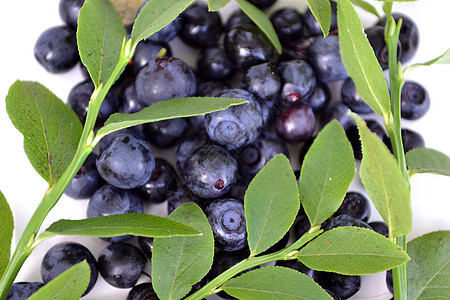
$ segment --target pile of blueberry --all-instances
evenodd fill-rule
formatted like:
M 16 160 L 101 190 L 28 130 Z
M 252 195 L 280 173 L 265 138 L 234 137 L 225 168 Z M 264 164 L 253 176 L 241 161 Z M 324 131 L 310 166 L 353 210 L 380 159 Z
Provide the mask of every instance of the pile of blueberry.
M 256 173 L 276 154 L 282 153 L 289 157 L 288 145 L 300 148 L 300 157 L 290 157 L 301 162 L 318 131 L 332 119 L 337 119 L 346 131 L 354 149 L 355 159 L 361 159 L 361 148 L 357 128 L 352 118 L 345 114 L 348 109 L 364 116 L 373 112 L 357 93 L 354 83 L 348 76 L 340 56 L 335 2 L 331 1 L 332 13 L 331 34 L 324 39 L 319 25 L 310 11 L 300 12 L 294 7 L 285 7 L 272 12 L 270 19 L 283 46 L 283 54 L 279 55 L 266 37 L 241 10 L 237 10 L 225 21 L 217 12 L 209 12 L 205 2 L 196 2 L 171 23 L 139 44 L 133 59 L 102 104 L 96 125 L 100 127 L 113 112 L 132 113 L 158 102 L 174 98 L 194 96 L 228 97 L 245 99 L 249 103 L 200 116 L 154 122 L 113 133 L 105 137 L 83 165 L 64 193 L 75 199 L 89 199 L 86 217 L 128 213 L 143 213 L 143 203 L 167 203 L 168 214 L 185 202 L 196 202 L 204 211 L 212 227 L 217 249 L 212 270 L 202 281 L 194 286 L 195 290 L 248 255 L 243 199 L 246 188 Z M 150 283 L 136 284 L 147 261 L 151 260 L 153 239 L 138 236 L 136 246 L 126 242 L 132 236 L 118 236 L 106 239 L 111 244 L 102 251 L 97 259 L 82 245 L 70 242 L 58 244 L 49 250 L 42 261 L 41 272 L 44 284 L 78 262 L 86 259 L 91 268 L 91 280 L 85 295 L 93 288 L 99 272 L 106 282 L 117 288 L 132 288 L 127 299 L 158 299 Z M 65 72 L 79 63 L 75 35 L 78 13 L 84 0 L 60 0 L 60 14 L 66 25 L 53 27 L 43 32 L 36 42 L 35 57 L 44 68 L 53 73 Z M 383 222 L 368 222 L 370 215 L 369 200 L 359 193 L 349 191 L 341 207 L 322 227 L 327 230 L 340 226 L 358 226 L 372 229 L 387 237 L 389 231 Z M 360 289 L 360 277 L 313 271 L 296 260 L 276 263 L 297 270 L 313 278 L 336 299 L 348 299 Z M 409 120 L 419 119 L 428 111 L 430 100 L 427 91 L 417 82 L 407 81 L 402 91 L 402 117 Z M 418 43 L 418 28 L 408 16 L 394 14 L 395 18 L 404 18 L 398 48 L 400 62 L 407 62 L 414 56 Z M 90 97 L 94 88 L 83 66 L 86 79 L 73 87 L 66 102 L 84 123 Z M 384 21 L 365 30 L 382 68 L 387 69 L 387 50 L 384 40 Z M 196 65 L 190 66 L 181 59 L 171 56 L 170 41 L 177 37 L 191 47 L 199 49 Z M 301 210 L 290 232 L 267 252 L 276 251 L 287 246 L 290 234 L 297 239 L 310 228 L 306 214 Z M 41 287 L 43 283 L 15 283 L 6 299 L 24 299 Z M 404 151 L 424 146 L 424 139 L 417 133 L 403 128 Z M 390 147 L 388 136 L 376 119 L 367 119 L 367 126 Z M 172 149 L 177 156 L 174 162 L 153 155 L 162 149 Z M 329 83 L 341 81 L 340 101 L 333 101 Z M 276 0 L 250 0 L 262 9 L 269 8 Z M 392 277 L 388 277 L 388 285 L 392 292 Z M 220 296 L 230 299 L 223 291 Z

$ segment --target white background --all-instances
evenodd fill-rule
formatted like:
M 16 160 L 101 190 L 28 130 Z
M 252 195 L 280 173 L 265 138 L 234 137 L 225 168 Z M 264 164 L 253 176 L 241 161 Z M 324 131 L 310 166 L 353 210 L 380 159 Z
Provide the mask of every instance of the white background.
M 13 243 L 15 243 L 46 190 L 46 184 L 30 165 L 23 151 L 23 142 L 21 134 L 13 127 L 6 113 L 4 99 L 11 84 L 17 79 L 39 81 L 65 101 L 70 88 L 82 79 L 79 67 L 61 75 L 54 75 L 46 72 L 35 60 L 33 54 L 34 43 L 41 32 L 48 28 L 62 23 L 58 13 L 58 0 L 36 1 L 26 1 L 4 1 L 0 10 L 0 72 L 1 76 L 0 85 L 0 189 L 12 207 L 16 229 Z M 427 147 L 438 149 L 450 156 L 450 66 L 439 65 L 414 71 L 407 77 L 419 81 L 428 89 L 431 99 L 431 107 L 429 113 L 422 119 L 412 122 L 404 121 L 404 127 L 415 129 L 424 135 Z M 450 198 L 449 193 L 450 181 L 448 177 L 418 174 L 412 178 L 413 229 L 408 239 L 436 230 L 450 229 Z M 450 45 L 450 18 L 448 14 L 450 7 L 447 0 L 429 0 L 394 5 L 394 10 L 403 12 L 413 17 L 420 29 L 421 39 L 420 48 L 413 62 L 420 62 L 428 60 L 444 52 Z M 41 281 L 39 270 L 42 257 L 47 249 L 60 241 L 75 240 L 85 245 L 97 256 L 107 244 L 95 238 L 56 237 L 39 245 L 26 262 L 16 281 Z M 61 218 L 84 218 L 87 201 L 76 201 L 63 196 L 44 223 L 43 228 Z M 351 299 L 391 299 L 384 284 L 384 274 L 363 277 L 362 290 Z M 98 284 L 85 299 L 124 299 L 129 291 L 111 288 L 99 276 Z M 305 1 L 293 1 L 279 0 L 278 6 L 296 5 L 302 12 L 306 6 Z M 365 25 L 371 25 L 376 21 L 372 16 L 362 13 Z M 175 56 L 182 56 L 185 48 L 171 47 Z M 226 8 L 225 16 L 237 6 L 233 1 Z M 361 190 L 361 185 L 356 178 L 351 189 Z M 380 219 L 375 212 L 371 220 Z M 377 1 L 370 2 L 379 5 Z

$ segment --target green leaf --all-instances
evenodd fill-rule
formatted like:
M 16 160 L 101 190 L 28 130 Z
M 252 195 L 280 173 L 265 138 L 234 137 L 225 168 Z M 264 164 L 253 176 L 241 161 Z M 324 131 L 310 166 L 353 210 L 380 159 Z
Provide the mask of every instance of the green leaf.
M 278 53 L 282 53 L 282 47 L 278 37 L 272 24 L 270 20 L 265 13 L 255 6 L 246 0 L 236 0 L 236 1 L 242 10 L 259 28 L 266 36 L 278 52 Z
M 308 0 L 306 1 L 310 10 L 318 22 L 322 30 L 324 37 L 326 37 L 329 33 L 331 21 L 331 8 L 330 1 L 328 0 Z
M 407 165 L 409 169 L 409 177 L 417 173 L 430 173 L 448 176 L 450 176 L 450 157 L 443 153 L 436 150 L 424 148 L 418 148 L 409 151 L 406 155 L 406 159 Z
M 0 244 L 0 279 L 3 274 L 10 259 L 11 243 L 13 232 L 14 226 L 14 222 L 12 213 L 10 208 L 2 192 L 0 190 L 0 241 L 2 241 Z
M 377 17 L 378 17 L 378 19 L 382 20 L 382 18 L 375 7 L 371 4 L 366 1 L 362 0 L 351 0 L 352 4 L 358 6 L 364 10 L 370 13 L 371 13 Z
M 407 68 L 406 68 L 405 72 L 406 72 L 412 69 L 423 66 L 430 66 L 434 64 L 450 64 L 450 50 L 449 48 L 446 52 L 439 56 L 429 61 L 422 63 L 417 63 L 412 65 Z
M 411 260 L 407 265 L 407 287 L 408 299 L 450 299 L 450 231 L 438 231 L 426 234 L 413 240 L 408 243 L 407 247 Z
M 299 209 L 300 204 L 296 179 L 289 161 L 282 153 L 272 158 L 256 175 L 251 182 L 246 192 L 244 202 L 247 230 L 247 238 L 252 257 L 268 249 L 282 238 L 293 224 Z
M 231 1 L 229 0 L 208 0 L 208 3 L 209 11 L 216 11 L 222 8 Z
M 90 267 L 86 261 L 83 261 L 75 265 L 62 273 L 57 277 L 46 284 L 31 296 L 27 300 L 39 300 L 43 299 L 52 300 L 76 300 L 80 298 L 87 288 L 90 280 Z
M 76 114 L 65 104 L 46 88 L 42 85 L 36 82 L 22 81 L 16 81 L 10 88 L 6 100 L 6 108 L 9 116 L 13 124 L 24 136 L 24 146 L 25 152 L 30 162 L 36 171 L 49 183 L 50 187 L 56 183 L 70 163 L 75 154 L 82 130 L 82 126 Z
M 97 88 L 102 83 L 107 81 L 110 77 L 119 60 L 123 41 L 126 35 L 125 29 L 118 14 L 109 0 L 86 0 L 80 11 L 78 19 L 77 42 L 82 63 L 86 66 L 94 84 Z
M 105 237 L 111 237 L 123 235 L 133 235 L 151 237 L 195 236 L 198 236 L 200 232 L 196 229 L 184 224 L 165 218 L 153 215 L 138 213 L 121 214 L 104 216 L 90 218 L 79 220 L 59 220 L 51 225 L 39 236 L 39 240 L 43 240 L 57 235 L 80 236 Z
M 382 8 L 384 12 L 386 15 L 386 20 L 389 20 L 391 17 L 392 13 L 392 9 L 393 5 L 392 2 L 384 1 Z
M 133 23 L 136 17 L 136 15 L 140 6 L 143 2 L 143 0 L 109 0 L 119 15 L 123 24 L 128 25 Z
M 409 258 L 407 254 L 393 242 L 381 235 L 368 228 L 350 227 L 338 227 L 324 233 L 309 243 L 299 251 L 298 258 L 305 265 L 315 270 L 332 272 L 349 275 L 361 275 L 372 274 L 391 269 L 407 262 Z
M 213 261 L 214 249 L 214 239 L 210 225 L 208 220 L 201 209 L 195 203 L 187 203 L 177 208 L 169 217 L 170 219 L 194 226 L 200 230 L 204 235 L 193 237 L 177 237 L 162 239 L 156 238 L 153 245 L 152 266 L 153 286 L 160 299 L 179 299 L 187 294 L 191 289 L 192 285 L 198 282 L 207 274 L 211 267 Z
M 131 37 L 134 44 L 135 44 L 155 33 L 167 25 L 172 21 L 192 3 L 196 0 L 150 0 L 142 9 L 134 22 Z
M 352 148 L 341 125 L 335 119 L 324 127 L 315 139 L 304 159 L 300 175 L 299 184 L 300 200 L 311 223 L 311 228 L 320 224 L 330 217 L 340 206 L 350 185 L 355 174 L 355 163 Z
M 375 112 L 381 115 L 386 119 L 390 114 L 390 98 L 386 80 L 372 48 L 365 34 L 357 13 L 349 0 L 338 0 L 338 18 L 339 36 L 341 57 L 349 75 L 353 80 L 360 96 Z
M 396 160 L 384 143 L 380 140 L 378 136 L 369 130 L 363 120 L 355 114 L 352 114 L 358 125 L 362 147 L 363 156 L 360 168 L 360 178 L 369 196 L 383 219 L 389 227 L 389 237 L 396 237 L 406 235 L 411 231 L 412 223 L 412 216 L 410 200 L 410 192 Z
M 182 98 L 174 99 L 158 102 L 136 113 L 130 114 L 122 114 L 118 113 L 114 114 L 108 119 L 103 127 L 97 132 L 97 138 L 100 138 L 112 132 L 125 128 L 150 122 L 180 117 L 186 117 L 203 114 L 211 112 L 225 109 L 231 106 L 246 103 L 247 101 L 241 99 L 229 98 L 201 97 L 192 97 L 188 98 Z
M 238 299 L 255 300 L 291 300 L 296 299 L 327 300 L 332 299 L 321 287 L 310 278 L 304 274 L 292 269 L 281 267 L 265 267 L 263 268 L 248 272 L 236 278 L 231 279 L 221 287 L 225 292 Z

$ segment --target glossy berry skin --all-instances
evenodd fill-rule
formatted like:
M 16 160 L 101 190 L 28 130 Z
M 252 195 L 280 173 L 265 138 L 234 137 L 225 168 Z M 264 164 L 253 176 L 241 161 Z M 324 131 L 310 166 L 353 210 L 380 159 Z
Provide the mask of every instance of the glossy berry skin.
M 143 127 L 143 131 L 145 135 L 147 140 L 153 145 L 159 148 L 168 148 L 173 146 L 177 144 L 180 140 L 186 133 L 188 129 L 188 123 L 186 119 L 182 118 L 175 118 L 147 123 L 145 123 Z
M 104 183 L 104 181 L 99 174 L 96 167 L 96 163 L 97 154 L 91 153 L 81 167 L 77 173 L 71 181 L 64 192 L 68 196 L 75 199 L 86 199 L 91 197 L 95 191 L 101 187 Z
M 241 89 L 229 89 L 218 94 L 217 97 L 234 98 L 247 100 L 249 102 L 238 106 L 231 106 L 225 110 L 209 113 L 205 115 L 205 127 L 208 135 L 212 141 L 224 146 L 231 151 L 243 147 L 256 140 L 263 126 L 263 112 L 260 104 L 251 93 Z
M 212 143 L 209 137 L 204 130 L 199 130 L 190 133 L 182 138 L 179 142 L 177 146 L 176 155 L 176 162 L 178 170 L 182 173 L 183 166 L 188 156 L 195 150 L 199 147 L 203 145 Z
M 311 36 L 316 36 L 321 35 L 323 34 L 320 26 L 318 22 L 314 16 L 309 8 L 308 8 L 304 14 L 303 17 L 304 23 L 308 31 Z M 335 1 L 330 1 L 331 7 L 331 17 L 330 32 L 335 30 L 338 28 L 337 19 L 337 2 Z
M 362 152 L 361 140 L 360 139 L 358 127 L 355 125 L 349 127 L 346 131 L 346 135 L 352 146 L 355 159 L 361 160 L 363 155 Z M 374 120 L 366 120 L 366 124 L 369 129 L 379 137 L 381 141 L 385 141 L 388 137 L 386 132 L 382 125 L 378 121 Z
M 40 270 L 42 279 L 45 284 L 52 280 L 65 271 L 77 264 L 85 260 L 88 264 L 90 268 L 90 278 L 88 286 L 86 290 L 83 294 L 83 296 L 89 293 L 94 286 L 97 280 L 98 272 L 97 261 L 89 250 L 81 244 L 73 242 L 63 242 L 55 245 L 49 249 L 43 257 Z
M 315 277 L 314 276 L 314 270 L 311 269 L 306 266 L 298 260 L 296 259 L 292 260 L 280 261 L 277 261 L 275 265 L 288 268 L 293 269 L 306 275 L 311 278 Z
M 376 58 L 377 58 L 379 63 L 383 70 L 387 69 L 389 64 L 388 49 L 384 39 L 384 27 L 380 26 L 374 26 L 365 30 L 368 39 L 375 53 Z M 402 49 L 400 41 L 399 40 L 398 47 L 398 57 L 401 57 Z
M 381 221 L 375 221 L 373 222 L 369 222 L 368 225 L 376 232 L 388 238 L 389 236 L 389 229 L 385 222 Z
M 371 211 L 369 200 L 363 195 L 357 192 L 347 192 L 343 201 L 341 205 L 337 211 L 336 210 L 335 216 L 345 214 L 349 215 L 362 221 L 366 222 L 369 218 Z
M 171 192 L 168 193 L 167 198 L 168 206 L 167 204 L 168 210 L 168 214 L 170 215 L 176 208 L 185 203 L 194 202 L 201 205 L 200 200 L 199 202 L 200 198 L 191 192 L 191 190 L 185 185 L 183 185 L 178 187 L 175 191 Z
M 342 127 L 346 130 L 352 126 L 356 124 L 354 120 L 351 116 L 347 115 L 347 113 L 349 109 L 347 106 L 342 103 L 334 103 L 327 107 L 323 113 L 322 112 L 321 120 L 321 124 L 323 128 L 326 124 L 335 119 L 338 120 Z
M 217 12 L 212 12 L 208 11 L 208 6 L 204 3 L 197 2 L 190 6 L 181 14 L 182 24 L 179 34 L 180 38 L 187 44 L 194 47 L 202 48 L 214 46 L 218 41 L 222 32 L 222 24 L 220 16 Z
M 331 100 L 331 94 L 329 89 L 327 85 L 326 84 L 318 83 L 311 94 L 305 100 L 311 107 L 312 111 L 313 109 L 314 114 L 320 113 L 321 112 L 327 107 Z
M 301 15 L 296 8 L 292 7 L 288 7 L 279 9 L 271 15 L 270 19 L 279 38 L 281 43 L 287 45 L 295 40 L 298 40 L 303 34 L 303 20 Z
M 165 44 L 169 42 L 175 38 L 178 34 L 182 27 L 182 22 L 181 18 L 177 17 L 172 21 L 164 27 L 155 33 L 145 39 L 145 41 L 154 42 L 152 43 L 161 44 Z
M 315 276 L 316 282 L 324 288 L 330 290 L 336 294 L 340 299 L 348 299 L 359 291 L 361 286 L 361 277 L 352 275 L 344 275 L 335 273 L 327 272 L 316 272 Z
M 152 255 L 154 238 L 148 237 L 139 236 L 137 240 L 138 242 L 139 247 L 146 256 L 150 259 L 151 259 Z
M 224 46 L 229 59 L 237 68 L 243 71 L 254 65 L 266 62 L 275 62 L 277 59 L 276 51 L 270 42 L 262 32 L 255 25 L 249 24 L 241 24 L 234 27 L 225 35 Z
M 202 198 L 212 199 L 217 198 L 225 194 L 233 186 L 237 179 L 238 171 L 238 166 L 236 160 L 229 151 L 222 147 L 210 144 L 199 147 L 189 155 L 184 164 L 182 174 L 189 189 L 196 195 Z
M 28 298 L 43 286 L 44 284 L 40 282 L 19 282 L 17 283 L 13 283 L 10 288 L 6 297 L 6 300 L 23 300 Z
M 401 133 L 403 144 L 403 149 L 405 153 L 413 149 L 420 148 L 424 148 L 425 146 L 425 141 L 421 134 L 416 131 L 404 128 L 401 129 Z M 392 145 L 390 140 L 388 136 L 384 141 L 390 151 L 393 153 Z
M 139 127 L 135 126 L 131 127 L 129 127 L 116 131 L 115 131 L 103 137 L 100 141 L 100 153 L 101 153 L 110 146 L 115 138 L 120 135 L 124 134 L 128 134 L 133 136 L 138 139 L 145 140 L 145 137 L 143 133 Z
M 316 122 L 314 114 L 309 104 L 302 102 L 300 102 L 293 105 L 287 105 L 282 108 L 280 114 L 276 117 L 275 122 L 275 129 L 278 135 L 282 137 L 286 142 L 291 143 L 295 143 L 307 141 L 313 135 L 315 128 Z
M 392 293 L 390 294 L 394 294 L 393 279 L 393 274 L 392 269 L 386 271 L 386 283 L 388 290 Z
M 276 96 L 277 97 L 281 89 L 281 79 L 278 74 L 276 67 L 271 63 L 262 63 L 251 67 L 246 71 L 242 79 L 242 87 L 252 93 L 260 99 L 267 101 L 273 100 Z
M 254 24 L 252 20 L 240 9 L 237 9 L 229 16 L 225 25 L 224 26 L 224 31 L 227 32 L 232 28 L 237 25 L 242 24 Z
M 137 193 L 133 190 L 125 190 L 114 187 L 110 185 L 106 184 L 95 192 L 90 199 L 87 208 L 86 214 L 88 218 L 117 214 L 130 213 L 143 213 L 143 208 L 142 201 Z M 107 238 L 101 238 L 106 241 L 116 243 L 131 238 L 131 235 L 126 235 L 122 236 L 118 236 Z
M 417 82 L 406 80 L 402 88 L 401 95 L 401 114 L 402 118 L 409 120 L 414 120 L 418 119 L 422 117 L 426 114 L 429 109 L 430 105 L 430 98 L 428 93 L 426 89 L 422 85 Z
M 298 59 L 280 63 L 278 67 L 278 71 L 282 81 L 281 99 L 287 102 L 293 103 L 298 102 L 302 100 L 307 98 L 313 91 L 316 86 L 316 76 L 315 72 L 309 63 L 304 60 Z
M 167 194 L 173 191 L 177 188 L 178 182 L 176 172 L 170 163 L 166 160 L 162 158 L 155 158 L 155 168 L 153 173 L 148 182 L 137 188 L 140 194 L 143 201 L 147 201 L 153 203 L 159 203 L 164 202 L 167 198 Z
M 147 106 L 165 100 L 176 98 L 182 98 L 192 96 L 196 93 L 196 78 L 191 68 L 180 59 L 172 57 L 162 57 L 149 62 L 146 67 L 142 68 L 135 80 L 136 95 L 138 100 L 142 102 Z
M 111 244 L 104 248 L 100 254 L 98 260 L 98 268 L 100 273 L 107 283 L 118 288 L 130 288 L 135 285 L 141 274 L 147 261 L 147 259 L 143 253 L 136 247 L 130 244 L 122 243 L 115 244 Z
M 138 44 L 131 62 L 130 61 L 133 74 L 137 75 L 141 69 L 157 58 L 158 58 L 162 51 L 166 51 L 162 57 L 171 57 L 171 49 L 169 45 L 165 44 L 158 44 L 148 41 L 144 41 L 139 43 Z
M 68 25 L 74 29 L 78 28 L 77 27 L 77 24 L 79 12 L 85 1 L 83 0 L 60 0 L 59 5 L 59 13 L 62 20 Z
M 352 79 L 349 76 L 344 82 L 342 86 L 341 93 L 342 102 L 350 108 L 354 112 L 360 114 L 369 114 L 373 112 L 373 111 L 369 105 L 365 103 L 363 99 L 359 95 L 356 89 L 356 87 Z
M 220 249 L 227 251 L 234 251 L 242 249 L 247 245 L 246 234 L 246 222 L 243 203 L 238 200 L 232 198 L 216 199 L 206 207 L 205 212 L 211 226 L 214 236 L 215 242 L 215 246 Z
M 128 294 L 126 300 L 159 300 L 159 299 L 156 293 L 153 288 L 152 284 L 153 283 L 147 282 L 136 285 L 132 288 Z
M 78 63 L 79 57 L 77 47 L 75 31 L 70 26 L 54 26 L 41 33 L 36 42 L 34 48 L 34 55 L 36 59 L 48 72 L 55 73 L 60 73 L 68 71 Z
M 202 49 L 198 57 L 197 62 L 197 74 L 202 77 L 208 80 L 224 80 L 230 78 L 234 73 L 234 67 L 233 65 L 226 55 L 224 47 L 220 45 L 216 46 Z
M 145 106 L 144 104 L 137 100 L 134 83 L 133 81 L 131 84 L 124 88 L 120 98 L 121 101 L 119 111 L 122 113 L 134 113 L 139 111 L 146 107 Z
M 308 59 L 315 70 L 318 79 L 323 82 L 332 82 L 344 79 L 348 77 L 348 74 L 342 61 L 340 50 L 339 39 L 337 35 L 330 35 L 324 38 L 317 38 L 307 50 Z
M 341 214 L 332 218 L 327 225 L 324 230 L 326 231 L 339 227 L 352 226 L 370 229 L 372 229 L 367 223 L 361 220 L 355 218 L 351 216 L 345 214 Z
M 221 92 L 225 90 L 230 89 L 230 86 L 226 83 L 222 81 L 206 81 L 198 84 L 197 89 L 196 96 L 205 97 L 214 97 Z
M 249 0 L 249 2 L 256 6 L 260 9 L 266 9 L 272 6 L 277 0 Z

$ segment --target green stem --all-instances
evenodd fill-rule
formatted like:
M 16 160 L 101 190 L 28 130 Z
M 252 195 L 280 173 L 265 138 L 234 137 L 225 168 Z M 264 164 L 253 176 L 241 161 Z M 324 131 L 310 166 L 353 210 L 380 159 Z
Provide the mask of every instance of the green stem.
M 244 271 L 257 266 L 267 263 L 280 260 L 289 260 L 296 259 L 295 251 L 324 231 L 320 230 L 313 233 L 306 233 L 298 240 L 290 246 L 274 253 L 260 256 L 252 257 L 246 259 L 233 266 L 221 274 L 190 296 L 185 299 L 187 300 L 202 299 L 213 294 L 217 293 L 222 290 L 220 287 L 227 281 L 238 274 Z

